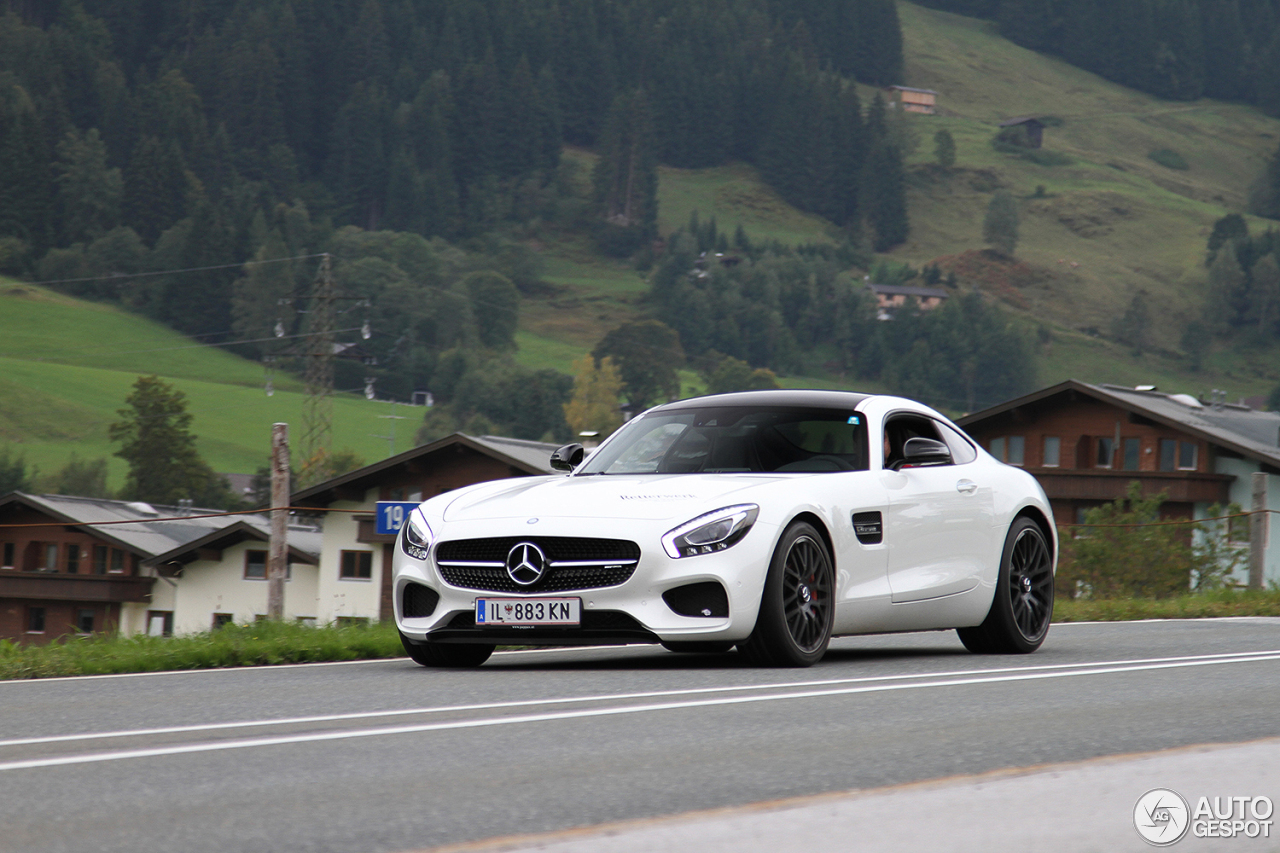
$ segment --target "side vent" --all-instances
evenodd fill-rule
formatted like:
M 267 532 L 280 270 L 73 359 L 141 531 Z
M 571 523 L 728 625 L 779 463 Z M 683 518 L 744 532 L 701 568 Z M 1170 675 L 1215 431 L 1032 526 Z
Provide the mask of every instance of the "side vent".
M 674 612 L 683 616 L 706 618 L 726 618 L 729 614 L 729 605 L 726 592 L 719 583 L 713 581 L 691 584 L 674 588 L 663 593 L 663 599 Z
M 880 512 L 861 512 L 852 514 L 852 522 L 858 541 L 865 545 L 880 544 L 883 540 L 883 527 L 882 516 Z
M 439 601 L 439 594 L 434 590 L 418 583 L 408 583 L 403 589 L 402 610 L 403 618 L 420 618 L 432 615 Z

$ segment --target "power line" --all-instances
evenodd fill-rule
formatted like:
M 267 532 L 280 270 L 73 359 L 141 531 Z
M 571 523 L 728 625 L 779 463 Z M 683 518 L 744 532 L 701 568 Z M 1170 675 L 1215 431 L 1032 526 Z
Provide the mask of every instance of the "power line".
M 259 260 L 252 260 L 236 263 L 135 273 L 113 273 L 103 276 L 38 281 L 21 283 L 31 285 L 43 285 L 109 281 L 176 274 L 227 269 L 295 261 L 323 257 L 324 253 L 318 253 L 291 257 Z

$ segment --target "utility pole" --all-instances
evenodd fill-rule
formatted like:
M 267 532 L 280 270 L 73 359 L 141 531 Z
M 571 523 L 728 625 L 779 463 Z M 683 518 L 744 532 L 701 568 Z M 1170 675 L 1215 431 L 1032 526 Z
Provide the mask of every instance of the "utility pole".
M 379 419 L 389 419 L 389 435 L 373 435 L 372 437 L 388 440 L 388 457 L 395 455 L 395 420 L 407 419 L 407 416 L 400 416 L 395 414 L 395 408 L 397 404 L 394 400 L 391 403 L 391 414 L 377 416 Z
M 1252 487 L 1250 523 L 1250 555 L 1248 579 L 1248 588 L 1261 590 L 1263 586 L 1267 537 L 1270 515 L 1267 511 L 1267 473 L 1255 471 L 1252 475 Z
M 303 408 L 303 431 L 301 445 L 301 467 L 300 478 L 302 485 L 312 485 L 322 478 L 330 448 L 332 435 L 335 325 L 334 303 L 336 298 L 330 255 L 326 252 L 322 257 L 320 269 L 314 288 L 306 323 L 305 372 L 306 397 Z
M 288 427 L 287 423 L 275 423 L 272 428 L 271 500 L 270 536 L 267 567 L 268 593 L 267 611 L 269 619 L 280 622 L 283 618 L 285 581 L 287 570 L 287 528 L 290 493 L 290 477 Z

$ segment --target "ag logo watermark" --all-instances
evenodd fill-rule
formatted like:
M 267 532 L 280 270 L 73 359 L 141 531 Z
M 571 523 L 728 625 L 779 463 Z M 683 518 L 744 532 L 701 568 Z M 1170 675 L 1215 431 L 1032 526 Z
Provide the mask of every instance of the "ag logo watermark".
M 1185 836 L 1190 824 L 1190 808 L 1180 794 L 1169 789 L 1158 788 L 1147 792 L 1139 798 L 1134 809 L 1134 823 L 1138 832 L 1145 841 L 1156 846 L 1169 846 L 1179 841 Z
M 1158 787 L 1142 795 L 1134 806 L 1134 825 L 1141 837 L 1151 845 L 1163 847 L 1175 844 L 1189 833 L 1196 838 L 1271 838 L 1274 808 L 1272 800 L 1265 796 L 1229 796 L 1199 797 L 1194 808 L 1178 792 Z

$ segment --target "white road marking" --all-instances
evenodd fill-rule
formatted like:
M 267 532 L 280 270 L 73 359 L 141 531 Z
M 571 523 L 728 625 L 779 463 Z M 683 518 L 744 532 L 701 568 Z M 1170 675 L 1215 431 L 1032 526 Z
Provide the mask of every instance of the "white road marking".
M 0 762 L 0 771 L 32 769 L 133 759 L 370 737 L 504 726 L 699 708 L 919 689 L 1003 683 L 1254 662 L 1280 661 L 1280 650 L 1156 663 L 1135 664 L 1128 662 L 1113 666 L 1087 666 L 1075 669 L 957 678 L 911 683 L 865 685 L 832 689 L 793 691 L 753 696 L 725 696 L 695 700 L 475 719 L 235 740 Z
M 42 736 L 24 738 L 0 739 L 0 747 L 199 732 L 288 725 L 335 722 L 405 716 L 556 705 L 660 698 L 664 697 L 809 687 L 818 687 L 927 678 L 950 678 L 992 674 L 1019 673 L 1127 665 L 1221 660 L 1262 655 L 1280 655 L 1280 650 L 1255 651 L 1168 657 L 958 670 L 819 680 L 797 681 L 582 696 L 429 707 L 225 722 L 179 726 Z

